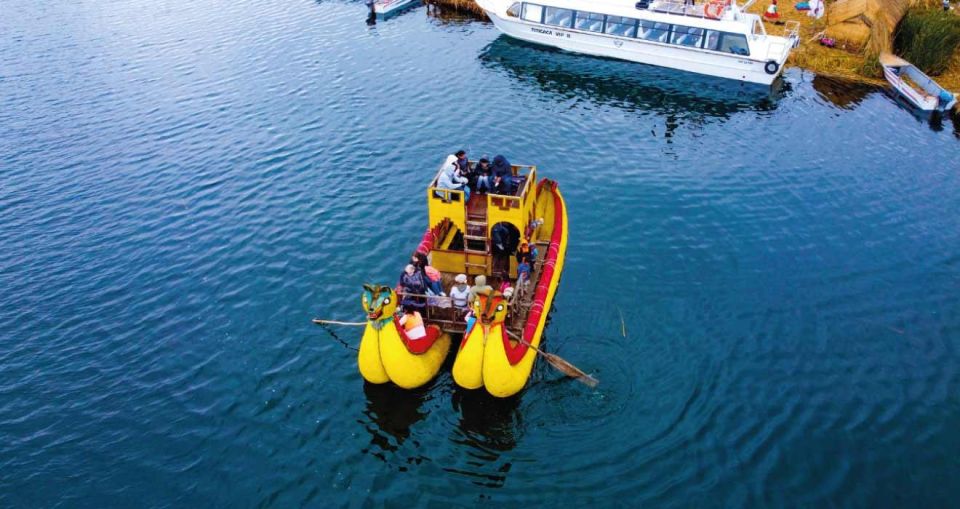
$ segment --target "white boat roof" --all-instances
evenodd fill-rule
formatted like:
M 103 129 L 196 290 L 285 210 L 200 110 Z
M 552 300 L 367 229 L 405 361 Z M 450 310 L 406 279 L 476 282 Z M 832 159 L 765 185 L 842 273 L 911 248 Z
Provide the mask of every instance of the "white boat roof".
M 636 9 L 636 0 L 521 0 L 529 3 L 596 13 L 674 24 L 707 29 L 741 33 L 749 33 L 753 19 L 760 19 L 757 15 L 745 13 L 739 13 L 739 19 L 731 19 L 726 16 L 722 19 L 715 19 L 662 12 L 646 9 Z M 683 3 L 674 1 L 669 3 Z M 651 0 L 651 4 L 657 3 Z

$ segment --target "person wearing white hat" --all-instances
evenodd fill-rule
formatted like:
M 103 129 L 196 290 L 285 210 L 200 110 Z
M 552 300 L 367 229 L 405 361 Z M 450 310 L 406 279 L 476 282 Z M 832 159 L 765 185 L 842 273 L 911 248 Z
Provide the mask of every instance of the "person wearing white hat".
M 467 276 L 464 274 L 459 274 L 454 278 L 455 284 L 450 289 L 449 294 L 454 306 L 458 309 L 466 309 L 468 305 L 469 287 L 467 284 Z

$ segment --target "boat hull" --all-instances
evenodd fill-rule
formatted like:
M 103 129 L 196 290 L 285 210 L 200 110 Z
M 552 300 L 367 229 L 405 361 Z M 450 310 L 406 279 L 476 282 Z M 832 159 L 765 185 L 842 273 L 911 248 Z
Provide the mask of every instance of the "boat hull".
M 396 0 L 392 1 L 378 1 L 373 3 L 373 10 L 376 15 L 380 17 L 386 17 L 400 12 L 408 8 L 413 6 L 419 2 L 419 0 Z
M 956 103 L 956 99 L 947 91 L 935 83 L 931 78 L 912 66 L 897 67 L 884 65 L 883 69 L 885 78 L 898 94 L 911 105 L 916 108 L 927 112 L 938 111 L 943 112 L 953 107 Z M 920 85 L 925 87 L 924 94 L 917 90 L 902 79 L 901 74 L 907 74 Z M 941 96 L 950 96 L 950 99 L 942 99 Z
M 358 357 L 358 368 L 363 378 L 369 382 L 376 384 L 381 384 L 389 382 L 390 378 L 385 369 L 381 358 L 380 347 L 380 331 L 374 326 L 373 322 L 368 321 L 361 340 Z
M 506 331 L 499 323 L 491 325 L 487 331 L 478 323 L 465 333 L 453 367 L 453 379 L 459 386 L 469 389 L 477 389 L 482 386 L 493 396 L 503 398 L 513 396 L 522 390 L 528 381 L 537 357 L 536 350 L 518 344 L 507 337 Z M 543 261 L 541 279 L 534 291 L 536 313 L 532 312 L 528 316 L 523 331 L 524 340 L 537 348 L 542 340 L 548 313 L 557 290 L 565 258 L 568 230 L 565 203 L 555 183 L 543 179 L 539 185 L 536 216 L 544 219 L 545 224 L 553 224 L 553 229 L 547 255 Z M 514 354 L 519 349 L 525 350 L 517 360 Z
M 521 359 L 517 364 L 511 364 L 508 360 L 506 348 L 509 340 L 504 338 L 498 334 L 491 337 L 485 344 L 483 362 L 483 374 L 484 386 L 491 395 L 502 398 L 511 396 L 519 392 L 526 385 L 536 359 L 536 351 L 528 348 Z M 539 344 L 540 338 L 536 337 Z
M 402 388 L 411 389 L 425 385 L 436 376 L 448 354 L 451 342 L 450 335 L 438 331 L 439 336 L 424 353 L 413 353 L 409 351 L 393 321 L 389 321 L 378 329 L 368 322 L 361 342 L 358 360 L 359 369 L 364 379 L 371 383 L 380 384 L 391 382 Z
M 486 339 L 482 325 L 476 324 L 472 328 L 466 331 L 463 338 L 452 369 L 452 375 L 455 382 L 460 386 L 467 389 L 478 389 L 484 386 L 483 368 L 485 352 Z M 499 338 L 500 326 L 496 325 L 493 331 Z M 489 331 L 486 336 L 490 336 Z
M 612 58 L 734 80 L 770 86 L 782 72 L 786 55 L 777 63 L 775 72 L 769 73 L 765 71 L 766 62 L 729 54 L 692 49 L 681 46 L 659 43 L 633 38 L 621 37 L 539 25 L 518 20 L 502 18 L 492 11 L 484 9 L 488 16 L 499 30 L 508 36 L 521 40 L 553 47 L 572 52 L 595 56 Z

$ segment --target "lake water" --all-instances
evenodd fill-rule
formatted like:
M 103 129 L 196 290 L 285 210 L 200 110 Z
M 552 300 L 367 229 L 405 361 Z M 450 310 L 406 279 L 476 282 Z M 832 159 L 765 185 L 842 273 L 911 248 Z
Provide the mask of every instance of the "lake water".
M 951 506 L 960 496 L 960 125 L 951 119 L 919 121 L 881 90 L 849 86 L 790 68 L 783 84 L 769 91 L 613 61 L 574 56 L 506 40 L 488 22 L 419 8 L 369 27 L 362 2 L 286 0 L 110 1 L 43 2 L 7 0 L 0 16 L 0 461 L 0 507 L 289 507 L 614 506 Z M 392 284 L 426 226 L 424 187 L 444 156 L 457 149 L 538 165 L 541 174 L 559 181 L 570 210 L 570 246 L 546 347 L 601 379 L 596 391 L 564 378 L 540 362 L 522 395 L 504 402 L 455 388 L 448 372 L 420 392 L 365 386 L 356 368 L 357 329 L 315 327 L 311 317 L 362 320 L 358 294 L 364 281 Z

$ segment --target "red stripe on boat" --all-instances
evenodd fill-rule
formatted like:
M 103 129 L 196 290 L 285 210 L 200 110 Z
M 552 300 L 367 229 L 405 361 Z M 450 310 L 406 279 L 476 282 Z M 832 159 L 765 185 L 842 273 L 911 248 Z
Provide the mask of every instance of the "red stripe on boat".
M 558 194 L 553 193 L 555 222 L 547 254 L 542 264 L 542 270 L 524 329 L 523 338 L 527 343 L 532 343 L 542 314 L 544 310 L 545 303 L 554 274 L 563 234 L 563 203 Z M 513 348 L 504 331 L 504 344 L 506 348 L 508 361 L 513 365 L 519 363 L 529 348 L 524 344 L 517 342 Z M 557 186 L 555 182 L 544 179 L 538 184 L 538 196 L 546 183 L 550 186 L 550 192 L 555 191 Z
M 416 355 L 425 353 L 435 342 L 439 338 L 441 334 L 440 328 L 434 325 L 425 325 L 426 335 L 424 338 L 413 340 L 408 337 L 403 327 L 399 324 L 399 320 L 395 315 L 394 322 L 401 339 L 409 352 Z

